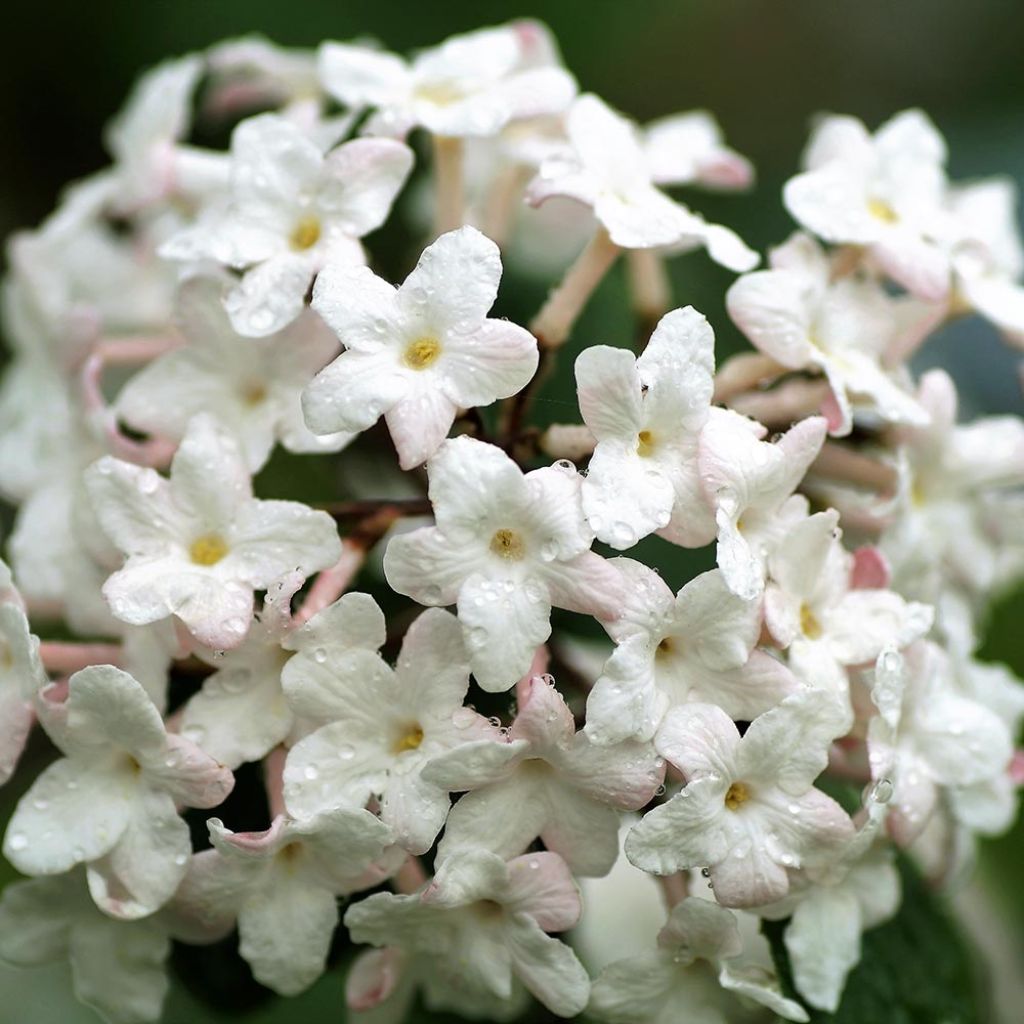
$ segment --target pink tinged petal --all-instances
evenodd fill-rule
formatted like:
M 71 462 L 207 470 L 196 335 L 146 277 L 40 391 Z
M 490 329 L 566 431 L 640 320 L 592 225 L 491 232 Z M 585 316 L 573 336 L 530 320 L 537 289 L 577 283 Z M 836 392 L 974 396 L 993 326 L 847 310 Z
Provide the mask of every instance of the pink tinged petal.
M 705 777 L 722 780 L 737 779 L 736 759 L 741 741 L 735 723 L 716 705 L 695 703 L 672 708 L 666 714 L 655 738 L 655 746 L 660 754 L 679 769 L 687 780 Z
M 16 691 L 9 691 L 0 696 L 0 785 L 6 783 L 14 772 L 35 718 L 34 710 L 31 704 L 23 700 Z
M 74 865 L 99 858 L 112 849 L 126 829 L 132 815 L 137 789 L 134 779 L 129 772 L 101 766 L 86 766 L 76 760 L 60 759 L 44 770 L 18 804 L 10 820 L 4 839 L 3 853 L 16 868 L 26 874 L 57 874 L 70 870 Z
M 172 902 L 165 911 L 175 937 L 191 943 L 204 944 L 217 941 L 225 936 L 234 928 L 239 908 L 251 884 L 260 880 L 264 866 L 259 863 L 255 865 L 240 858 L 227 858 L 217 849 L 208 849 L 194 855 L 188 865 L 186 874 Z M 223 826 L 214 818 L 210 823 L 211 829 Z
M 405 959 L 401 949 L 389 948 L 363 951 L 353 962 L 346 978 L 345 994 L 347 1009 L 356 1012 L 363 1012 L 379 1006 L 396 994 L 402 984 Z
M 659 948 L 668 950 L 675 949 L 712 963 L 724 959 L 734 958 L 743 954 L 743 940 L 739 932 L 736 916 L 731 912 L 708 900 L 690 896 L 683 899 L 671 909 L 668 920 L 659 932 L 657 939 Z
M 252 500 L 251 476 L 237 437 L 224 427 L 213 415 L 204 413 L 192 419 L 172 462 L 170 476 L 170 487 L 174 502 L 208 529 L 225 526 L 246 503 Z M 181 541 L 190 542 L 194 537 L 181 537 Z
M 802 686 L 801 682 L 790 668 L 766 651 L 754 650 L 746 663 L 738 669 L 704 670 L 699 666 L 687 666 L 684 676 L 689 687 L 688 699 L 699 702 L 716 703 L 733 719 L 749 721 L 766 712 Z
M 578 922 L 583 910 L 580 891 L 566 863 L 556 854 L 548 852 L 528 854 L 515 858 L 508 863 L 508 890 L 504 903 L 510 912 L 529 914 L 545 932 L 560 932 L 573 928 Z
M 273 885 L 252 890 L 242 906 L 238 918 L 240 954 L 249 964 L 256 979 L 282 995 L 294 995 L 305 990 L 323 973 L 332 936 L 338 921 L 338 911 L 334 895 L 327 890 L 307 883 L 301 876 L 279 871 L 274 874 Z
M 631 738 L 646 740 L 652 738 L 669 705 L 669 699 L 656 685 L 653 651 L 644 637 L 631 637 L 622 642 L 612 654 L 588 696 L 585 732 L 592 742 L 602 747 Z
M 443 859 L 437 868 L 433 880 L 422 893 L 420 899 L 423 904 L 441 908 L 453 908 L 467 905 L 482 899 L 493 899 L 504 892 L 508 883 L 508 867 L 504 859 L 490 852 L 480 849 L 471 849 L 461 852 L 458 856 Z
M 937 244 L 921 237 L 918 232 L 900 225 L 896 225 L 883 232 L 882 236 L 871 246 L 871 255 L 884 272 L 914 295 L 928 302 L 943 302 L 948 296 L 951 284 L 951 268 L 949 255 Z
M 573 785 L 590 798 L 622 810 L 638 810 L 650 801 L 664 782 L 665 764 L 650 744 L 628 741 L 613 745 L 597 746 L 582 732 L 575 736 L 567 752 L 560 760 L 561 774 Z
M 157 1022 L 160 1018 L 164 1000 L 170 987 L 164 965 L 170 952 L 170 939 L 156 922 L 144 921 L 129 923 L 112 920 L 99 913 L 73 928 L 70 935 L 69 954 L 75 997 L 111 1021 Z
M 539 586 L 532 580 L 517 585 L 510 580 L 489 580 L 475 573 L 459 589 L 457 604 L 474 675 L 479 685 L 488 692 L 500 692 L 513 686 L 531 664 L 535 649 L 547 640 L 551 633 L 550 618 L 551 604 L 544 586 Z M 558 568 L 565 569 L 567 563 L 558 563 Z
M 610 563 L 618 570 L 623 583 L 623 590 L 620 614 L 616 619 L 603 623 L 607 632 L 618 643 L 622 643 L 627 637 L 636 636 L 649 640 L 653 633 L 661 628 L 673 609 L 675 598 L 668 586 L 657 572 L 640 562 L 625 557 L 615 559 Z
M 611 620 L 618 617 L 622 593 L 626 587 L 614 563 L 591 551 L 585 551 L 573 558 L 545 563 L 538 574 L 550 596 L 551 604 L 557 607 L 590 615 L 603 620 Z M 525 589 L 530 600 L 534 596 L 528 584 Z
M 1012 737 L 1008 726 L 992 711 L 976 701 L 950 696 L 940 699 L 933 697 L 921 710 L 913 732 L 915 749 L 930 770 L 931 775 L 939 784 L 948 786 L 969 785 L 996 776 L 1006 769 L 1013 755 Z
M 368 267 L 329 263 L 316 275 L 311 304 L 313 309 L 327 324 L 347 349 L 368 353 L 377 353 L 394 343 L 401 329 L 396 306 L 397 292 L 395 288 L 376 275 Z
M 89 864 L 87 874 L 90 892 L 97 906 L 106 913 L 123 920 L 135 920 L 153 913 L 171 899 L 186 873 L 191 853 L 191 845 L 188 827 L 176 810 L 173 799 L 166 793 L 148 789 L 139 793 L 126 828 L 110 852 Z
M 758 834 L 744 839 L 733 839 L 732 847 L 726 856 L 710 867 L 710 883 L 714 889 L 716 898 L 721 905 L 727 907 L 749 907 L 763 905 L 781 899 L 789 890 L 789 878 L 786 868 L 770 855 Z
M 228 532 L 229 551 L 224 560 L 225 566 L 237 571 L 237 578 L 255 588 L 265 590 L 286 572 L 297 571 L 307 577 L 336 563 L 342 553 L 335 523 L 328 513 L 310 508 L 298 502 L 280 500 L 250 501 L 239 510 Z
M 274 256 L 245 271 L 241 279 L 224 297 L 224 306 L 234 328 L 240 335 L 251 337 L 264 337 L 280 331 L 297 318 L 305 307 L 305 296 L 315 272 L 315 267 L 308 255 L 283 253 Z
M 864 545 L 854 550 L 853 554 L 854 558 L 850 579 L 850 589 L 882 589 L 888 587 L 891 579 L 891 568 L 888 560 L 884 554 L 879 548 L 872 545 Z
M 450 539 L 436 527 L 423 527 L 409 533 L 393 536 L 389 541 L 384 555 L 383 568 L 388 584 L 396 591 L 426 605 L 450 605 L 456 602 L 463 583 L 474 567 L 467 563 L 467 551 L 465 545 Z
M 641 384 L 635 357 L 628 351 L 607 346 L 593 346 L 586 349 L 577 357 L 575 368 L 579 404 L 584 421 L 600 442 L 608 440 L 631 441 L 635 445 L 638 432 L 642 424 L 641 399 Z
M 395 198 L 407 179 L 414 162 L 412 150 L 403 143 L 394 140 L 362 138 L 347 142 L 331 151 L 324 161 L 324 173 L 317 196 L 318 207 L 333 221 L 339 224 L 347 235 L 361 237 L 381 226 L 387 218 Z
M 177 801 L 189 807 L 210 808 L 219 805 L 233 789 L 234 779 L 231 771 L 195 743 L 183 737 L 169 734 L 164 754 L 145 759 L 142 765 L 147 780 L 152 785 L 171 795 Z
M 310 858 L 302 863 L 308 880 L 324 886 L 337 895 L 342 895 L 377 884 L 387 876 L 384 872 L 403 863 L 405 856 L 391 847 L 393 837 L 390 828 L 374 814 L 362 808 L 351 809 L 334 807 L 325 813 L 300 821 L 284 820 L 280 833 L 283 848 L 295 842 L 300 844 L 302 854 L 308 854 Z
M 527 740 L 531 745 L 532 752 L 542 755 L 549 750 L 555 750 L 570 743 L 575 733 L 574 719 L 562 696 L 556 688 L 551 677 L 535 676 L 529 680 L 524 693 L 520 692 L 518 712 L 509 732 L 510 740 Z
M 484 787 L 508 778 L 517 763 L 531 749 L 526 741 L 502 742 L 491 740 L 478 740 L 463 744 L 431 759 L 423 770 L 423 777 L 446 791 L 462 791 Z
M 837 1010 L 847 976 L 860 959 L 862 922 L 859 906 L 853 895 L 838 887 L 821 887 L 798 904 L 784 935 L 785 945 L 793 966 L 794 982 L 801 995 L 815 1008 L 831 1013 Z
M 495 300 L 502 271 L 500 253 L 496 244 L 470 225 L 443 234 L 424 250 L 416 266 L 398 291 L 398 303 L 404 318 L 444 334 L 450 331 L 465 334 L 480 327 Z
M 510 397 L 522 390 L 535 374 L 539 359 L 536 339 L 524 328 L 505 320 L 489 319 L 466 334 L 448 334 L 443 345 L 443 374 L 441 385 L 453 402 L 462 407 L 488 406 L 497 399 Z
M 710 778 L 700 778 L 691 782 L 678 794 L 666 803 L 651 810 L 628 833 L 624 846 L 625 855 L 633 865 L 654 874 L 667 875 L 679 870 L 718 864 L 729 855 L 731 844 L 724 817 L 728 812 L 724 803 L 728 782 Z
M 437 452 L 454 422 L 458 406 L 440 390 L 424 385 L 419 387 L 410 387 L 403 397 L 385 411 L 385 421 L 399 456 L 401 469 L 408 470 L 420 465 Z
M 539 834 L 546 848 L 562 857 L 573 872 L 581 876 L 602 877 L 610 871 L 618 858 L 620 815 L 614 808 L 590 799 L 584 792 L 572 785 L 562 785 L 553 780 L 547 784 L 548 817 Z
M 534 920 L 526 914 L 516 914 L 505 925 L 505 935 L 515 972 L 525 986 L 541 1003 L 558 1016 L 573 1017 L 582 1012 L 586 1006 L 590 992 L 590 980 L 588 974 L 570 947 L 544 933 Z
M 886 827 L 895 842 L 902 848 L 907 848 L 920 836 L 927 826 L 938 803 L 939 789 L 928 770 L 928 766 L 913 757 L 905 757 L 896 762 L 895 785 L 889 813 L 886 819 Z
M 355 108 L 384 106 L 402 100 L 411 87 L 410 73 L 406 62 L 396 55 L 360 46 L 330 42 L 320 45 L 317 62 L 318 74 L 326 90 L 347 106 Z
M 765 270 L 742 276 L 730 287 L 726 299 L 729 316 L 755 347 L 784 366 L 801 369 L 813 361 L 811 338 L 814 294 L 813 281 L 796 272 L 788 270 Z

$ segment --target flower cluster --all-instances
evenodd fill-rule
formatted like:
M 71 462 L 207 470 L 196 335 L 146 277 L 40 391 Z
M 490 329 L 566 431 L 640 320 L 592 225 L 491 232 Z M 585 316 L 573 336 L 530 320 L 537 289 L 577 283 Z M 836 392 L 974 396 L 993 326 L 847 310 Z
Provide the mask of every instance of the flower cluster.
M 942 136 L 921 111 L 902 112 L 872 134 L 854 117 L 824 117 L 782 198 L 800 229 L 760 261 L 736 233 L 683 205 L 675 188 L 746 189 L 754 171 L 703 111 L 640 126 L 578 87 L 544 26 L 524 20 L 452 38 L 407 60 L 365 43 L 327 43 L 310 53 L 247 38 L 161 65 L 145 76 L 106 136 L 113 164 L 69 189 L 50 220 L 11 239 L 2 313 L 13 357 L 0 390 L 0 492 L 18 511 L 0 587 L 0 782 L 9 779 L 36 724 L 56 749 L 19 801 L 3 837 L 3 855 L 25 876 L 0 898 L 0 958 L 25 967 L 68 957 L 78 997 L 116 1024 L 159 1019 L 171 941 L 206 944 L 232 935 L 257 981 L 285 996 L 305 990 L 325 971 L 341 920 L 352 944 L 346 994 L 354 1019 L 402 1020 L 413 1000 L 470 1018 L 513 1019 L 533 997 L 557 1015 L 615 1022 L 734 1019 L 740 1009 L 799 1021 L 837 1007 L 865 931 L 897 913 L 901 850 L 937 880 L 952 873 L 973 836 L 995 834 L 1013 821 L 1024 759 L 1013 751 L 1024 688 L 1004 667 L 977 661 L 978 628 L 994 593 L 1024 579 L 1024 421 L 1007 415 L 958 424 L 956 385 L 941 369 L 914 379 L 908 360 L 937 327 L 970 310 L 990 319 L 1012 345 L 1024 345 L 1024 257 L 1007 182 L 950 183 Z M 582 941 L 602 910 L 596 880 L 628 861 L 665 897 L 665 915 L 623 959 L 595 966 Z M 716 367 L 714 327 L 693 306 L 674 307 L 664 262 L 694 249 L 735 273 L 727 313 L 755 348 Z M 363 245 L 404 203 L 412 175 L 434 186 L 434 239 L 397 276 Z M 641 336 L 634 350 L 572 333 L 587 300 L 619 258 L 627 264 Z M 503 279 L 549 266 L 570 240 L 580 250 L 528 327 L 493 314 Z M 543 428 L 530 420 L 539 386 L 571 336 L 580 416 Z M 670 588 L 657 561 L 672 546 L 709 549 L 710 570 Z M 795 993 L 777 978 L 758 919 L 782 920 Z M 236 816 L 234 774 L 260 764 L 267 802 Z M 225 152 L 191 144 L 195 119 L 232 129 Z

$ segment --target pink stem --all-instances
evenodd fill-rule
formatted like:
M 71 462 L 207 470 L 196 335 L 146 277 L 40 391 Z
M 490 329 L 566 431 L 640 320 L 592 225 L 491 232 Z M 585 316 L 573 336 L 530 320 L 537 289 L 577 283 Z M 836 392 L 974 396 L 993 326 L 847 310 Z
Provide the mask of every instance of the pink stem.
M 827 382 L 816 380 L 793 379 L 767 391 L 749 391 L 735 395 L 728 403 L 731 408 L 772 428 L 787 427 L 794 422 L 816 412 L 830 392 Z
M 689 878 L 685 872 L 679 872 L 670 875 L 658 877 L 666 907 L 670 911 L 679 903 L 689 895 Z
M 342 555 L 335 565 L 321 572 L 307 594 L 305 600 L 292 616 L 292 621 L 296 627 L 301 625 L 337 600 L 349 586 L 365 562 L 367 551 L 364 547 L 345 538 L 342 543 Z
M 422 865 L 418 858 L 410 854 L 393 878 L 394 887 L 397 892 L 405 894 L 414 894 L 423 888 L 427 882 L 427 877 Z
M 66 675 L 92 665 L 104 664 L 119 665 L 122 657 L 122 647 L 116 644 L 88 644 L 68 643 L 60 641 L 45 641 L 40 644 L 40 656 L 46 669 L 50 672 Z
M 717 371 L 714 384 L 714 402 L 723 403 L 743 392 L 756 388 L 786 372 L 787 370 L 770 357 L 759 352 L 744 352 L 729 358 Z
M 277 746 L 269 753 L 263 762 L 265 787 L 267 795 L 271 819 L 287 815 L 283 794 L 283 773 L 287 752 L 283 746 Z

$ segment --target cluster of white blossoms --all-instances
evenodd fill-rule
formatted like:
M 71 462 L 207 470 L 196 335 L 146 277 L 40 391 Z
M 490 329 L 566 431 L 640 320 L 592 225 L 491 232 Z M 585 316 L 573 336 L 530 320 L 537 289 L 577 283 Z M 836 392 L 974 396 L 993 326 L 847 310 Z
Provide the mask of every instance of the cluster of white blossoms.
M 3 840 L 3 855 L 24 876 L 0 897 L 0 959 L 23 967 L 69 958 L 77 996 L 115 1024 L 159 1020 L 171 940 L 202 945 L 233 934 L 256 980 L 285 996 L 307 989 L 345 941 L 351 1019 L 401 1022 L 414 1000 L 473 1019 L 511 1020 L 534 998 L 556 1015 L 614 1022 L 720 1021 L 836 1009 L 866 931 L 898 912 L 902 855 L 936 881 L 952 876 L 974 839 L 1009 827 L 1024 773 L 1014 742 L 1024 711 L 1024 686 L 1001 666 L 976 660 L 980 626 L 995 595 L 1024 578 L 1024 421 L 1008 415 L 958 424 L 956 386 L 941 369 L 914 379 L 907 361 L 935 329 L 971 310 L 991 320 L 1011 345 L 1024 346 L 1024 256 L 1008 181 L 949 182 L 942 136 L 921 111 L 904 111 L 872 134 L 854 117 L 823 116 L 783 199 L 799 230 L 768 255 L 767 269 L 737 234 L 683 205 L 672 188 L 748 188 L 754 171 L 703 111 L 639 126 L 577 86 L 544 26 L 525 20 L 453 38 L 408 60 L 363 42 L 287 51 L 252 37 L 166 63 L 147 73 L 106 135 L 112 166 L 71 187 L 43 226 L 10 239 L 2 325 L 13 354 L 0 390 L 0 493 L 18 510 L 0 585 L 0 780 L 23 787 Z M 714 328 L 692 305 L 674 309 L 664 261 L 695 248 L 734 273 L 727 313 L 755 348 L 716 367 Z M 597 965 L 584 948 L 613 866 L 625 864 L 666 903 L 641 946 Z M 402 209 L 411 175 L 434 184 L 434 238 L 394 276 L 377 265 L 363 241 Z M 593 291 L 621 255 L 642 339 L 583 338 L 572 328 Z M 504 267 L 547 268 L 569 241 L 580 247 L 528 328 L 492 315 Z M 544 428 L 531 421 L 538 387 L 571 335 L 580 416 Z M 715 565 L 673 592 L 656 564 L 671 547 L 715 547 Z M 279 444 L 320 508 L 273 493 L 282 474 L 259 475 Z M 779 980 L 758 925 L 783 919 L 793 988 Z M 258 764 L 266 803 L 237 812 L 234 775 Z M 197 120 L 231 131 L 223 152 L 191 143 Z M 41 770 L 33 782 L 15 767 L 36 726 L 46 734 L 24 761 Z M 584 640 L 589 617 L 610 639 Z

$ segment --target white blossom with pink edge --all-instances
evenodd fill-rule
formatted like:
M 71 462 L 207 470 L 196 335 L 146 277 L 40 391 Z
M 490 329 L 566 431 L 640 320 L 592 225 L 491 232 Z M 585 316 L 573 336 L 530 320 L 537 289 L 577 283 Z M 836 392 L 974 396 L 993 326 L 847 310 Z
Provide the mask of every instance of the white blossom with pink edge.
M 112 1024 L 148 1024 L 159 1020 L 169 983 L 164 965 L 171 949 L 168 925 L 160 914 L 133 921 L 118 920 L 99 910 L 89 895 L 83 870 L 76 869 L 64 874 L 9 883 L 0 897 L 0 960 L 13 966 L 31 968 L 68 960 L 75 997 Z
M 364 263 L 360 238 L 381 226 L 413 165 L 413 153 L 403 143 L 382 139 L 357 139 L 338 146 L 326 155 L 297 125 L 277 115 L 266 114 L 241 121 L 232 138 L 230 191 L 226 203 L 209 208 L 205 217 L 170 238 L 159 250 L 165 258 L 192 263 L 208 259 L 243 272 L 240 282 L 225 295 L 225 307 L 235 329 L 242 335 L 258 337 L 276 333 L 296 318 L 304 307 L 306 291 L 318 271 L 328 263 Z
M 315 374 L 337 355 L 340 345 L 317 315 L 305 311 L 280 332 L 259 338 L 244 338 L 233 329 L 222 304 L 225 278 L 197 275 L 182 284 L 176 300 L 176 326 L 188 344 L 159 356 L 131 378 L 118 394 L 115 407 L 122 419 L 134 429 L 180 442 L 193 416 L 215 408 L 219 420 L 240 439 L 250 470 L 255 473 L 266 463 L 278 441 L 288 452 L 337 452 L 352 440 L 350 432 L 315 436 L 304 424 L 300 396 Z
M 833 696 L 822 691 L 806 690 L 785 698 L 778 706 L 755 719 L 742 737 L 732 720 L 715 704 L 686 704 L 668 711 L 655 739 L 656 750 L 683 774 L 685 785 L 670 801 L 648 812 L 626 837 L 625 852 L 630 861 L 644 870 L 663 875 L 694 867 L 706 867 L 718 901 L 725 906 L 750 907 L 779 900 L 789 891 L 791 870 L 811 870 L 817 861 L 826 861 L 852 833 L 853 825 L 841 806 L 812 785 L 827 765 L 829 743 L 843 732 L 843 711 Z
M 519 392 L 534 375 L 538 362 L 537 342 L 528 331 L 506 320 L 486 318 L 497 294 L 502 268 L 498 247 L 473 227 L 463 227 L 443 235 L 425 249 L 412 273 L 397 290 L 365 268 L 331 264 L 317 277 L 311 304 L 345 344 L 345 351 L 316 375 L 303 392 L 302 405 L 307 425 L 316 434 L 363 432 L 383 414 L 403 469 L 411 469 L 436 453 L 460 410 L 486 405 Z
M 402 137 L 418 125 L 441 137 L 495 136 L 509 123 L 520 119 L 559 114 L 567 108 L 577 90 L 574 78 L 558 64 L 554 43 L 544 26 L 534 21 L 520 20 L 503 25 L 454 36 L 437 46 L 420 52 L 410 63 L 392 53 L 352 44 L 326 43 L 320 47 L 318 63 L 320 77 L 327 92 L 350 108 L 375 110 L 364 129 L 368 134 Z
M 487 849 L 506 858 L 523 852 L 535 838 L 542 838 L 546 848 L 560 855 L 576 875 L 604 876 L 617 860 L 620 811 L 637 810 L 648 803 L 664 780 L 664 763 L 649 744 L 628 740 L 613 746 L 596 747 L 582 731 L 576 732 L 573 717 L 550 677 L 535 676 L 519 686 L 519 708 L 505 742 L 478 741 L 437 756 L 424 768 L 424 777 L 449 791 L 470 791 L 451 809 L 438 854 L 446 859 L 467 848 Z
M 32 875 L 57 875 L 79 864 L 86 864 L 90 891 L 98 906 L 112 916 L 134 920 L 152 913 L 171 898 L 185 874 L 191 852 L 188 826 L 178 815 L 177 804 L 206 808 L 218 805 L 233 788 L 233 774 L 184 738 L 166 732 L 161 716 L 139 683 L 126 673 L 109 665 L 88 667 L 70 677 L 67 699 L 58 704 L 43 698 L 39 706 L 40 722 L 64 756 L 47 768 L 19 802 L 6 831 L 3 853 L 19 870 Z
M 725 145 L 722 131 L 714 117 L 706 111 L 691 111 L 660 118 L 647 124 L 643 132 L 643 145 L 652 180 L 656 185 L 691 185 L 718 190 L 738 190 L 750 187 L 754 180 L 754 169 L 749 160 Z
M 531 853 L 506 861 L 491 852 L 468 849 L 442 861 L 428 887 L 413 895 L 375 894 L 348 908 L 344 920 L 354 941 L 432 953 L 453 989 L 481 998 L 510 999 L 515 976 L 556 1016 L 573 1017 L 586 1007 L 590 986 L 588 975 L 570 947 L 546 933 L 564 931 L 576 925 L 582 910 L 578 888 L 562 859 L 550 852 Z
M 366 810 L 336 808 L 301 822 L 279 815 L 265 832 L 231 832 L 216 817 L 208 822 L 213 847 L 194 856 L 173 904 L 177 931 L 196 941 L 217 941 L 238 925 L 240 952 L 259 981 L 282 995 L 294 995 L 306 989 L 324 972 L 330 943 L 339 919 L 337 898 L 379 884 L 398 868 L 403 858 L 385 852 L 392 837 L 388 827 Z
M 786 664 L 758 647 L 763 619 L 758 603 L 744 600 L 727 589 L 720 570 L 711 570 L 692 579 L 675 595 L 656 572 L 639 562 L 624 558 L 613 561 L 628 583 L 620 617 L 605 626 L 617 645 L 587 698 L 586 735 L 601 745 L 630 738 L 652 739 L 668 708 L 687 702 L 715 703 L 736 720 L 750 720 L 770 709 L 800 685 Z
M 662 1024 L 684 1012 L 693 1024 L 724 1024 L 738 1008 L 737 995 L 766 1007 L 787 1020 L 805 1022 L 810 1018 L 799 1003 L 783 996 L 778 978 L 761 964 L 768 945 L 761 936 L 752 937 L 762 956 L 754 958 L 738 928 L 736 914 L 708 900 L 689 896 L 672 907 L 668 920 L 657 935 L 657 949 L 608 964 L 594 980 L 587 1015 L 612 1024 Z
M 711 258 L 729 269 L 740 272 L 750 270 L 759 259 L 733 231 L 721 225 L 711 224 L 655 187 L 637 126 L 616 112 L 593 94 L 577 97 L 565 118 L 569 145 L 565 151 L 547 158 L 527 190 L 527 201 L 536 206 L 555 196 L 567 197 L 590 207 L 614 244 L 626 250 L 668 247 L 706 248 Z
M 426 609 L 406 632 L 395 670 L 375 654 L 385 635 L 384 615 L 368 595 L 348 594 L 313 618 L 304 628 L 321 631 L 322 642 L 307 643 L 285 666 L 282 679 L 289 702 L 302 718 L 325 723 L 299 740 L 289 752 L 284 771 L 284 800 L 291 814 L 303 819 L 337 805 L 363 807 L 374 796 L 379 803 L 381 818 L 394 832 L 395 842 L 416 855 L 429 850 L 449 814 L 449 789 L 438 785 L 423 771 L 432 758 L 475 741 L 498 740 L 500 733 L 486 718 L 463 706 L 469 685 L 469 661 L 457 619 L 443 609 Z M 371 621 L 364 640 L 373 653 L 373 660 L 338 644 L 339 632 L 330 629 L 343 611 L 350 616 L 357 600 L 360 614 Z
M 713 408 L 699 438 L 698 456 L 701 481 L 709 500 L 713 503 L 718 531 L 717 560 L 728 587 L 739 596 L 751 601 L 763 594 L 768 554 L 791 527 L 808 513 L 807 498 L 793 493 L 820 450 L 828 428 L 824 418 L 812 417 L 799 421 L 774 443 L 761 440 L 768 431 L 760 424 L 728 409 Z
M 698 434 L 707 419 L 713 390 L 714 334 L 706 319 L 691 307 L 671 311 L 661 319 L 639 358 L 625 350 L 595 345 L 584 350 L 575 361 L 578 398 L 583 419 L 597 441 L 581 490 L 584 511 L 597 538 L 623 551 L 655 530 L 671 541 L 692 547 L 707 544 L 715 535 L 714 515 L 700 485 L 696 458 Z
M 128 557 L 123 567 L 108 578 L 102 590 L 116 618 L 137 626 L 176 616 L 198 641 L 217 651 L 237 647 L 247 635 L 253 618 L 253 591 L 266 588 L 285 573 L 296 569 L 306 576 L 336 563 L 342 549 L 332 517 L 296 502 L 253 498 L 251 478 L 239 443 L 212 415 L 194 416 L 172 461 L 169 481 L 149 468 L 141 468 L 106 455 L 86 471 L 86 482 L 95 512 L 106 535 Z
M 507 689 L 527 672 L 536 650 L 550 636 L 550 612 L 553 605 L 611 620 L 617 616 L 624 585 L 615 568 L 589 548 L 594 540 L 580 503 L 580 480 L 571 462 L 525 473 L 499 448 L 465 436 L 447 441 L 428 463 L 429 491 L 437 525 L 391 538 L 384 557 L 384 570 L 391 588 L 429 606 L 457 604 L 475 678 L 483 689 L 495 692 Z
M 906 299 L 892 298 L 876 280 L 849 276 L 833 281 L 833 267 L 823 248 L 809 236 L 798 233 L 770 254 L 771 269 L 745 274 L 730 287 L 726 299 L 730 317 L 758 349 L 789 370 L 814 370 L 826 376 L 837 411 L 829 425 L 831 435 L 844 436 L 851 432 L 856 412 L 865 411 L 880 417 L 884 422 L 926 425 L 929 416 L 915 399 L 907 382 L 882 362 L 896 337 L 905 329 Z
M 827 242 L 867 247 L 871 259 L 896 282 L 925 301 L 944 301 L 950 292 L 951 270 L 949 254 L 941 243 L 948 230 L 948 215 L 945 209 L 947 182 L 945 173 L 946 143 L 932 122 L 920 110 L 908 110 L 894 116 L 871 135 L 860 120 L 847 116 L 827 116 L 816 127 L 804 157 L 805 171 L 788 181 L 783 192 L 786 208 L 801 225 Z

